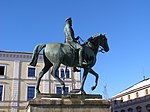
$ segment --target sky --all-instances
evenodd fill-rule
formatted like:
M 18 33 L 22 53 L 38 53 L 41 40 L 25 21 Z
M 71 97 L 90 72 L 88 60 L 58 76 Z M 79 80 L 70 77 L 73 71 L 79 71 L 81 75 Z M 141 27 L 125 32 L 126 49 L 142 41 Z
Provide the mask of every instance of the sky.
M 89 73 L 84 87 L 86 92 L 92 94 L 100 94 L 104 96 L 102 97 L 110 98 L 123 90 L 144 79 L 145 78 L 150 78 L 150 12 L 149 14 L 150 8 L 150 0 L 10 0 L 0 0 L 0 50 L 16 51 L 27 52 L 32 52 L 35 46 L 40 43 L 47 44 L 53 42 L 58 42 L 63 43 L 65 38 L 64 33 L 65 19 L 72 16 L 73 27 L 75 34 L 75 36 L 79 36 L 85 41 L 91 36 L 98 33 L 106 33 L 106 35 L 110 49 L 109 53 L 97 53 L 97 62 L 93 68 L 99 75 L 99 82 L 97 88 L 93 91 L 91 91 L 91 87 L 94 83 L 95 77 Z

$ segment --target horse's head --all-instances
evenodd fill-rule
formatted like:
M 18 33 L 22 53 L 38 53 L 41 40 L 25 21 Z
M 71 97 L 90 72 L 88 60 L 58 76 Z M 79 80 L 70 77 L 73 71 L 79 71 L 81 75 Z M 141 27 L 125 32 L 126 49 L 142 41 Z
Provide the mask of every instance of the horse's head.
M 108 42 L 107 41 L 106 34 L 98 34 L 101 35 L 97 38 L 99 38 L 99 43 L 101 44 L 99 44 L 103 49 L 105 52 L 108 52 L 109 50 Z
M 96 53 L 98 52 L 98 48 L 101 47 L 101 50 L 99 51 L 104 52 L 102 51 L 108 52 L 109 51 L 109 47 L 107 41 L 106 34 L 97 34 L 89 38 L 87 42 L 86 42 L 89 46 L 95 50 L 95 54 Z

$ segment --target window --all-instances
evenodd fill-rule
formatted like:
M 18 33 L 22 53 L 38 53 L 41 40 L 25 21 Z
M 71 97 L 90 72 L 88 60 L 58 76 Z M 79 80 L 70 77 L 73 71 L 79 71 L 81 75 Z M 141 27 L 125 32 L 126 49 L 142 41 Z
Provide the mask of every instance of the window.
M 121 97 L 121 104 L 123 101 L 123 97 Z
M 136 98 L 140 97 L 139 96 L 138 92 L 136 92 Z
M 68 94 L 69 90 L 68 92 L 68 87 L 65 87 L 65 89 L 64 94 Z
M 147 104 L 146 107 L 147 112 L 150 112 L 150 104 Z
M 56 71 L 56 76 L 60 77 L 61 78 L 70 78 L 70 73 L 69 69 L 66 69 L 65 72 L 63 68 L 62 70 L 61 68 L 60 73 L 59 75 L 59 70 Z
M 62 90 L 61 87 L 57 87 L 56 92 L 56 94 L 62 94 Z
M 146 95 L 150 94 L 148 93 L 148 89 L 146 89 L 145 92 Z
M 64 69 L 61 69 L 61 78 L 64 78 Z
M 3 99 L 3 85 L 0 85 L 0 101 L 4 100 Z
M 128 95 L 128 100 L 130 100 L 130 95 Z
M 28 86 L 27 91 L 27 101 L 32 100 L 34 98 L 35 92 L 35 86 Z
M 120 112 L 125 112 L 125 110 L 121 110 Z
M 142 107 L 138 106 L 136 108 L 137 112 L 142 112 Z
M 70 73 L 69 69 L 66 69 L 66 78 L 70 78 Z
M 129 107 L 128 112 L 133 112 L 133 110 L 134 109 L 130 108 Z
M 6 66 L 4 65 L 0 65 L 0 77 L 4 77 L 6 69 Z
M 56 76 L 60 77 L 59 76 L 59 70 L 56 71 Z
M 57 87 L 56 90 L 56 94 L 63 94 L 63 91 L 61 87 Z M 68 94 L 69 90 L 69 87 L 65 87 L 65 89 L 64 94 Z
M 33 67 L 28 67 L 28 77 L 35 77 L 35 68 Z
M 114 100 L 114 104 L 117 105 L 117 100 Z

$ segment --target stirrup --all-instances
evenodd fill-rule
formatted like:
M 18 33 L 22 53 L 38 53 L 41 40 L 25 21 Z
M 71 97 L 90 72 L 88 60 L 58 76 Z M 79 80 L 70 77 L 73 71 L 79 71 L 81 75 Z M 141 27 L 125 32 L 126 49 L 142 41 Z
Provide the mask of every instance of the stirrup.
M 84 62 L 80 63 L 79 64 L 80 68 L 82 66 L 87 66 L 88 64 Z
M 86 62 L 82 62 L 82 65 L 87 66 L 88 64 Z

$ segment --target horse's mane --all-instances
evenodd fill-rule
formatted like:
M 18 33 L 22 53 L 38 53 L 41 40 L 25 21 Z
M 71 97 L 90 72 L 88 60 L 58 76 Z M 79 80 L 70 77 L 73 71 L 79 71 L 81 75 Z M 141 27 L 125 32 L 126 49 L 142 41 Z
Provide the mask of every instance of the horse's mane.
M 85 44 L 89 42 L 89 41 L 92 42 L 94 41 L 96 37 L 100 36 L 102 34 L 96 34 L 92 36 L 83 44 Z
M 92 36 L 94 38 L 100 36 L 102 34 L 96 34 Z

